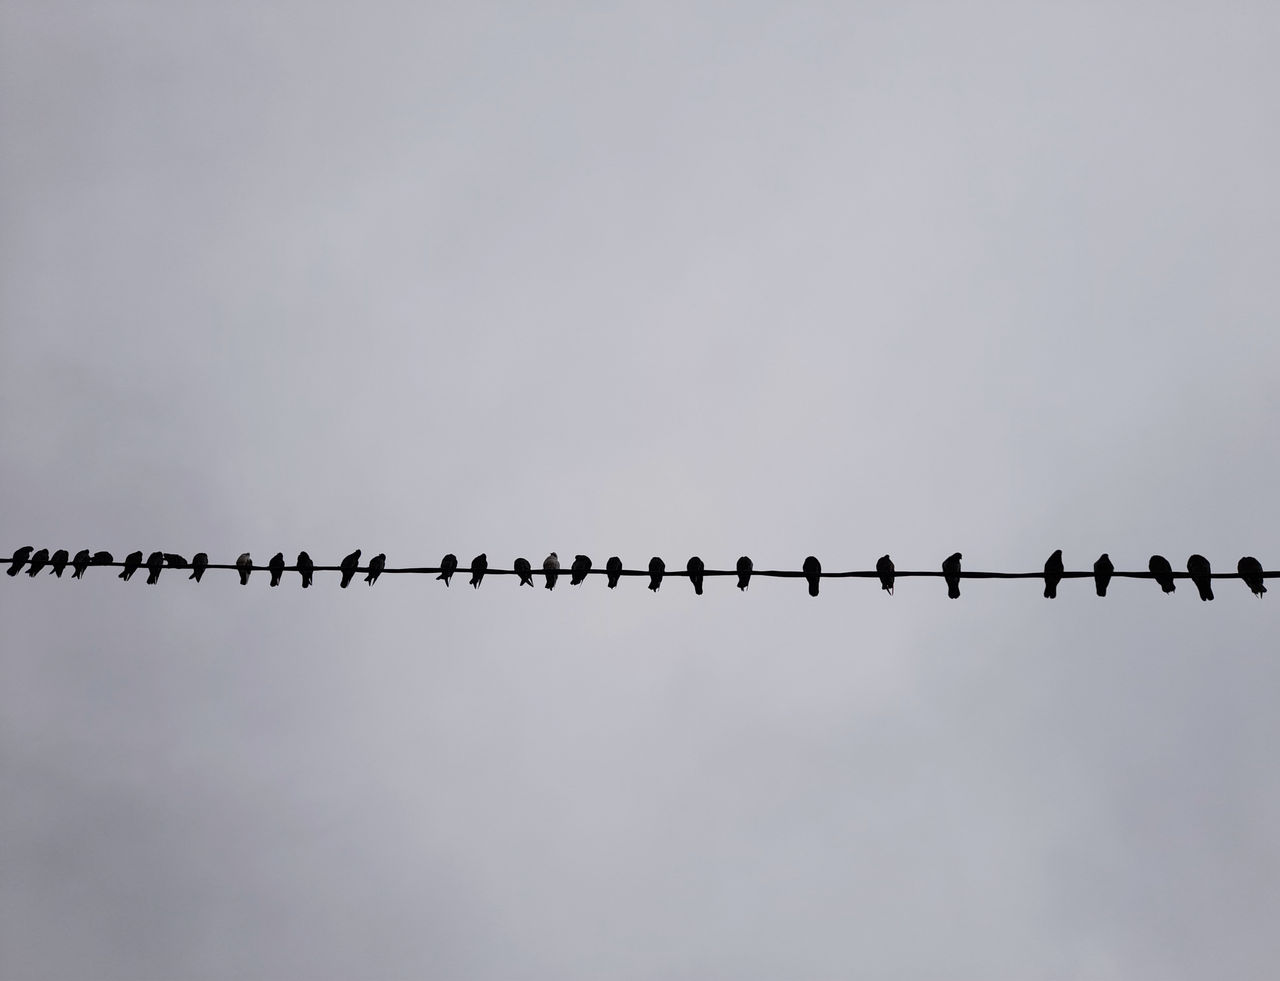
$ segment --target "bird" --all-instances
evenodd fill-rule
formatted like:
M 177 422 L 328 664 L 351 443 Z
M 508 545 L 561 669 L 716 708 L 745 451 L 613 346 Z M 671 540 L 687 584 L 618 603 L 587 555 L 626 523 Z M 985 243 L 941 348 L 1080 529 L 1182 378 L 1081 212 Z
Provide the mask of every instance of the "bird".
M 554 589 L 555 584 L 558 576 L 560 565 L 557 554 L 553 551 L 548 555 L 543 564 L 544 574 L 546 578 L 545 588 L 549 590 Z
M 959 582 L 961 573 L 961 563 L 962 555 L 959 551 L 946 558 L 941 566 L 948 589 L 949 598 L 959 598 L 960 594 Z
M 176 568 L 183 569 L 188 568 L 188 562 L 182 555 L 174 553 L 163 553 L 163 558 L 167 566 L 171 568 Z
M 377 580 L 384 570 L 386 562 L 386 557 L 385 553 L 379 553 L 369 561 L 367 574 L 365 578 L 366 583 L 371 586 L 375 584 Z
M 286 565 L 284 556 L 282 552 L 278 552 L 268 561 L 268 568 L 270 572 L 270 580 L 269 584 L 272 588 L 279 586 Z
M 821 570 L 821 565 L 818 559 L 814 556 L 810 555 L 804 560 L 802 568 L 806 579 L 808 582 L 808 592 L 811 597 L 815 597 L 819 595 L 819 589 Z
M 1174 592 L 1176 588 L 1173 578 L 1172 568 L 1167 559 L 1159 555 L 1152 555 L 1149 561 L 1149 570 L 1162 589 L 1164 593 L 1168 594 Z
M 1044 578 L 1045 582 L 1044 597 L 1052 599 L 1057 597 L 1057 588 L 1062 578 L 1064 569 L 1061 548 L 1053 552 L 1044 565 Z
M 11 563 L 6 574 L 12 577 L 16 577 L 21 569 L 33 552 L 35 546 L 24 546 L 12 552 Z
M 191 564 L 192 572 L 189 578 L 199 583 L 208 564 L 208 555 L 204 552 L 199 552 L 193 556 Z
M 1237 566 L 1237 571 L 1241 578 L 1254 594 L 1260 598 L 1267 590 L 1263 580 L 1263 570 L 1260 561 L 1252 556 L 1245 556 L 1240 559 Z
M 887 554 L 877 560 L 876 569 L 881 583 L 882 589 L 886 591 L 892 596 L 894 592 L 895 574 L 895 566 L 889 555 Z
M 702 596 L 703 590 L 704 564 L 700 557 L 694 556 L 688 560 L 686 568 L 696 594 Z
M 141 550 L 137 550 L 127 555 L 124 561 L 123 569 L 118 577 L 127 582 L 142 564 L 143 560 L 143 554 Z
M 655 592 L 659 590 L 665 570 L 665 563 L 660 557 L 654 556 L 649 563 L 650 582 L 648 588 Z
M 146 563 L 148 570 L 147 584 L 156 584 L 163 568 L 164 560 L 163 552 L 159 551 L 153 551 L 148 557 Z
M 519 584 L 533 587 L 532 572 L 531 563 L 525 558 L 519 557 L 514 560 L 514 567 L 515 571 L 519 577 Z
M 51 570 L 54 575 L 61 578 L 69 559 L 69 552 L 65 549 L 59 549 L 52 554 L 50 561 Z
M 29 577 L 34 578 L 38 573 L 49 561 L 49 550 L 46 548 L 41 548 L 34 553 L 31 557 L 28 572 Z
M 240 577 L 240 583 L 242 586 L 247 585 L 252 569 L 252 560 L 249 552 L 244 552 L 237 559 L 235 565 Z
M 471 577 L 469 584 L 476 588 L 480 585 L 487 570 L 487 553 L 481 553 L 474 557 L 470 565 Z
M 91 555 L 89 549 L 81 549 L 74 557 L 72 561 L 73 573 L 72 578 L 81 579 L 91 561 Z
M 302 581 L 302 588 L 308 588 L 313 584 L 314 566 L 314 562 L 306 551 L 300 551 L 297 558 L 296 565 Z
M 1093 570 L 1097 596 L 1105 598 L 1111 578 L 1114 572 L 1114 566 L 1107 553 L 1102 553 L 1098 560 L 1094 562 Z
M 1211 566 L 1209 560 L 1200 554 L 1192 554 L 1187 561 L 1187 569 L 1193 582 L 1197 588 L 1201 601 L 1212 601 L 1214 597 L 1211 582 Z
M 607 582 L 608 588 L 612 589 L 617 586 L 622 570 L 622 562 L 619 556 L 612 556 L 607 561 L 606 566 Z
M 748 556 L 741 556 L 737 561 L 736 566 L 736 570 L 738 577 L 737 587 L 742 591 L 747 590 L 753 571 L 753 562 Z
M 114 561 L 112 553 L 100 550 L 92 554 L 90 565 L 111 565 Z
M 341 577 L 340 584 L 340 588 L 347 588 L 351 580 L 357 572 L 359 562 L 361 555 L 361 549 L 358 548 L 343 558 L 340 564 Z
M 448 553 L 442 558 L 440 566 L 440 573 L 436 576 L 437 580 L 443 580 L 448 588 L 452 576 L 457 569 L 458 561 L 456 555 L 452 553 Z
M 571 576 L 570 585 L 579 585 L 583 583 L 592 566 L 592 561 L 587 555 L 577 554 L 571 566 Z

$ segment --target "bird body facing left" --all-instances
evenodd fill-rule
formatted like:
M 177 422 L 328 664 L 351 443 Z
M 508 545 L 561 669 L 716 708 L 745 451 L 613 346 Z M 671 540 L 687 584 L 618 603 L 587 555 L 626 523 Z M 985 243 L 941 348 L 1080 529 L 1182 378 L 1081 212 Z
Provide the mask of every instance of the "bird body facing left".
M 285 559 L 282 552 L 278 552 L 268 561 L 268 567 L 270 574 L 270 587 L 278 587 L 285 569 Z
M 74 557 L 72 561 L 73 573 L 72 577 L 77 579 L 82 578 L 84 573 L 87 569 L 91 562 L 91 555 L 89 549 L 81 549 Z
M 24 546 L 17 549 L 12 553 L 10 566 L 7 570 L 7 576 L 16 577 L 34 550 L 34 546 Z
M 386 562 L 386 557 L 385 553 L 378 553 L 368 562 L 368 570 L 365 580 L 367 584 L 371 586 L 375 584 L 377 580 L 384 570 Z
M 737 587 L 742 591 L 747 590 L 753 571 L 753 562 L 748 556 L 742 556 L 737 560 L 736 569 L 738 577 Z
M 688 561 L 686 568 L 696 595 L 703 595 L 703 580 L 705 567 L 703 561 L 699 556 L 693 556 Z
M 49 563 L 50 556 L 48 548 L 41 548 L 31 556 L 28 575 L 33 578 Z
M 240 583 L 242 586 L 247 585 L 252 569 L 252 560 L 249 552 L 245 552 L 238 557 L 235 564 L 237 570 L 240 578 Z
M 617 556 L 611 556 L 606 563 L 607 582 L 608 588 L 612 589 L 616 587 L 620 578 L 623 568 L 621 559 Z
M 1046 562 L 1044 568 L 1044 578 L 1045 582 L 1044 593 L 1045 598 L 1056 598 L 1058 586 L 1062 578 L 1064 568 L 1061 548 L 1053 552 Z
M 340 585 L 341 588 L 347 588 L 357 571 L 362 550 L 358 548 L 343 558 L 340 564 L 340 570 L 341 574 Z
M 122 580 L 127 582 L 137 570 L 141 567 L 143 560 L 143 554 L 141 550 L 137 550 L 128 554 L 125 558 L 123 568 L 118 577 Z
M 809 555 L 803 562 L 802 569 L 808 584 L 808 592 L 811 597 L 818 597 L 821 572 L 821 563 L 815 556 Z
M 525 557 L 517 557 L 514 561 L 514 569 L 519 578 L 519 584 L 533 587 L 532 570 L 531 563 Z
M 1173 571 L 1171 565 L 1167 559 L 1160 555 L 1152 555 L 1148 565 L 1149 571 L 1161 587 L 1164 593 L 1169 594 L 1174 592 L 1176 588 L 1173 577 Z
M 1188 558 L 1187 569 L 1202 601 L 1212 601 L 1214 597 L 1211 582 L 1211 566 L 1209 560 L 1200 554 L 1193 554 Z
M 443 580 L 447 588 L 450 584 L 450 581 L 458 566 L 458 561 L 456 555 L 452 553 L 448 553 L 442 558 L 440 566 L 440 573 L 436 576 L 437 580 Z
M 1260 598 L 1267 590 L 1264 581 L 1262 565 L 1256 557 L 1250 556 L 1244 556 L 1238 561 L 1237 570 L 1241 578 L 1254 594 Z
M 208 555 L 204 552 L 199 552 L 194 555 L 191 562 L 192 574 L 188 577 L 199 583 L 208 565 Z
M 487 570 L 487 553 L 481 553 L 473 558 L 470 568 L 471 574 L 471 578 L 469 584 L 476 588 L 480 585 Z
M 592 561 L 588 556 L 578 553 L 575 557 L 571 566 L 571 577 L 570 584 L 575 586 L 582 584 L 589 573 L 592 566 Z
M 961 563 L 962 555 L 959 551 L 946 558 L 941 566 L 948 589 L 948 596 L 953 599 L 959 598 L 960 594 L 959 582 L 961 573 Z
M 147 584 L 156 584 L 164 565 L 163 551 L 154 551 L 148 556 L 146 564 L 148 572 Z
M 50 561 L 51 570 L 54 575 L 61 578 L 70 557 L 67 549 L 59 549 L 52 554 Z
M 882 590 L 886 591 L 892 596 L 894 591 L 895 575 L 895 566 L 888 553 L 879 559 L 876 564 L 876 568 L 881 584 Z
M 553 551 L 548 555 L 543 564 L 543 568 L 546 581 L 545 588 L 549 590 L 554 589 L 559 572 L 560 566 L 557 553 Z

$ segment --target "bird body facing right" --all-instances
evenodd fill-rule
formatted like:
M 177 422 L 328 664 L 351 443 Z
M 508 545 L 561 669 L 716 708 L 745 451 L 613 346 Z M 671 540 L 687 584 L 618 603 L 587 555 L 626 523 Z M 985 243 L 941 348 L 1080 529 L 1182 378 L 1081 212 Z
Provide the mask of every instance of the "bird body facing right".
M 368 585 L 373 586 L 384 570 L 386 562 L 386 557 L 385 553 L 378 553 L 368 562 L 368 570 L 365 580 Z
M 559 572 L 560 566 L 557 553 L 553 551 L 548 555 L 543 564 L 543 568 L 546 581 L 545 588 L 549 590 L 554 589 Z
M 242 586 L 247 585 L 252 571 L 252 560 L 249 552 L 244 552 L 237 559 L 235 565 L 240 578 L 240 583 Z
M 155 585 L 158 581 L 159 576 L 164 566 L 164 557 L 162 551 L 154 551 L 148 556 L 146 564 L 148 571 L 148 577 L 145 583 Z
M 163 557 L 166 567 L 184 569 L 188 568 L 189 564 L 186 559 L 182 555 L 175 553 L 163 553 Z
M 1064 568 L 1061 548 L 1053 552 L 1046 562 L 1044 568 L 1044 578 L 1045 582 L 1044 597 L 1052 599 L 1056 598 L 1058 586 L 1062 578 Z
M 1149 560 L 1149 571 L 1161 587 L 1164 593 L 1169 594 L 1174 592 L 1176 588 L 1173 577 L 1173 571 L 1171 565 L 1167 559 L 1160 555 L 1153 555 Z
M 1103 553 L 1094 564 L 1093 569 L 1097 596 L 1105 598 L 1114 570 L 1114 566 L 1107 553 Z
M 50 557 L 48 548 L 41 548 L 31 556 L 28 572 L 29 577 L 34 578 L 49 562 Z
M 693 556 L 688 560 L 686 568 L 695 591 L 696 595 L 703 595 L 703 580 L 705 568 L 703 561 L 699 556 Z
M 127 582 L 132 576 L 141 566 L 143 562 L 143 554 L 141 550 L 137 550 L 128 554 L 125 559 L 123 568 L 118 577 L 122 580 Z
M 753 561 L 747 556 L 741 556 L 737 561 L 736 566 L 736 570 L 738 577 L 737 587 L 742 591 L 747 590 L 753 571 Z
M 285 559 L 282 552 L 278 552 L 268 561 L 268 567 L 270 574 L 270 587 L 278 587 L 285 569 Z
M 91 562 L 91 555 L 89 549 L 83 549 L 76 553 L 72 561 L 73 573 L 72 578 L 78 579 L 83 577 L 84 572 L 86 571 Z
M 648 568 L 650 576 L 650 580 L 648 588 L 656 593 L 659 589 L 665 572 L 665 563 L 660 557 L 654 556 L 650 561 Z
M 487 570 L 487 553 L 481 553 L 474 557 L 470 565 L 471 577 L 469 584 L 476 588 L 480 585 Z
M 24 546 L 17 549 L 12 553 L 10 566 L 7 570 L 7 576 L 16 577 L 34 550 L 34 546 Z
M 1254 594 L 1260 598 L 1267 590 L 1264 582 L 1262 565 L 1258 559 L 1252 556 L 1244 556 L 1238 561 L 1237 570 L 1241 578 Z
M 450 584 L 450 581 L 458 566 L 458 561 L 456 555 L 452 553 L 448 553 L 442 558 L 440 566 L 440 573 L 436 576 L 437 580 L 443 580 L 447 588 Z
M 814 556 L 810 555 L 803 562 L 802 569 L 808 584 L 808 592 L 811 597 L 818 597 L 821 572 L 821 562 Z
M 942 563 L 942 569 L 948 588 L 948 596 L 953 599 L 959 598 L 960 594 L 959 582 L 960 578 L 962 553 L 956 551 Z
M 1193 554 L 1188 558 L 1187 569 L 1202 601 L 1212 601 L 1214 597 L 1211 582 L 1211 566 L 1209 560 L 1200 554 Z
M 620 578 L 623 568 L 621 559 L 617 556 L 612 556 L 607 560 L 606 567 L 607 582 L 608 588 L 612 589 L 616 587 Z
M 876 564 L 876 570 L 880 580 L 882 589 L 886 591 L 892 596 L 894 591 L 895 575 L 895 566 L 888 553 L 879 559 Z
M 352 579 L 357 572 L 362 550 L 358 548 L 342 559 L 340 565 L 341 578 L 340 581 L 340 588 L 347 588 Z
M 111 565 L 114 560 L 111 552 L 99 550 L 93 553 L 91 558 L 90 565 Z
M 574 559 L 571 565 L 571 576 L 570 585 L 580 585 L 584 582 L 592 567 L 592 561 L 588 556 L 581 554 L 577 554 Z
M 520 585 L 534 586 L 531 563 L 525 557 L 517 557 L 514 562 L 514 569 L 518 576 Z
M 313 584 L 314 566 L 314 562 L 306 551 L 300 551 L 297 558 L 296 565 L 302 581 L 302 588 L 308 588 Z
M 194 555 L 191 562 L 192 573 L 189 578 L 199 583 L 208 565 L 208 555 L 204 552 L 199 552 Z
M 65 549 L 59 549 L 52 554 L 50 561 L 51 571 L 56 577 L 61 578 L 66 566 L 69 561 L 69 552 Z

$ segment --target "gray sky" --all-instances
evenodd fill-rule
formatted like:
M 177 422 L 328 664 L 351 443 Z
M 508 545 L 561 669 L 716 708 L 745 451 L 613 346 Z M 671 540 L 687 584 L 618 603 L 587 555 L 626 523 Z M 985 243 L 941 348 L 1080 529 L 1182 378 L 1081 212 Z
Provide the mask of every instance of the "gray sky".
M 1244 553 L 1280 563 L 1280 536 L 1264 495 L 1278 482 L 1280 203 L 1280 12 L 1270 4 L 408 4 L 4 2 L 0 14 L 0 553 L 21 545 L 237 555 L 387 553 L 390 565 L 585 554 L 725 567 L 747 552 L 760 567 L 868 568 L 887 550 L 902 568 L 934 567 L 957 549 L 970 569 L 1037 569 L 1055 547 L 1078 569 L 1108 550 L 1120 569 L 1203 551 L 1224 572 Z M 673 978 L 1081 979 L 1270 977 L 1280 951 L 1277 602 L 1222 581 L 1214 604 L 1120 580 L 1104 602 L 1073 581 L 1049 604 L 1035 582 L 967 582 L 955 603 L 938 580 L 906 580 L 891 599 L 867 581 L 828 581 L 815 601 L 797 580 L 713 581 L 698 599 L 683 580 L 546 590 L 398 577 L 340 592 L 331 573 L 309 591 L 211 572 L 200 586 L 168 572 L 154 589 L 93 570 L 82 581 L 0 580 L 0 972 L 6 979 Z

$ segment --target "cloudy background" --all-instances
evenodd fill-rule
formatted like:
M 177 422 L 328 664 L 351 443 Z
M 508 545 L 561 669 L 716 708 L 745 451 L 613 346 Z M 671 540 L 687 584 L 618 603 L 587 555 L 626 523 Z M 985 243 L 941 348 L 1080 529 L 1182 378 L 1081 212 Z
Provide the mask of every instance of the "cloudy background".
M 1079 570 L 1106 549 L 1123 570 L 1203 551 L 1222 572 L 1248 553 L 1277 568 L 1280 191 L 1280 12 L 1273 4 L 111 3 L 3 0 L 0 20 L 0 555 L 20 545 L 236 555 L 386 553 L 391 566 L 548 553 L 728 566 L 744 552 L 761 568 L 868 568 L 886 551 L 904 568 L 934 568 L 953 550 L 973 569 L 1035 570 L 1055 547 Z M 212 571 L 199 586 L 170 571 L 155 588 L 92 569 L 83 581 L 0 579 L 0 975 L 7 979 L 788 978 L 1122 979 L 1271 976 L 1280 953 L 1277 595 L 1259 602 L 1237 581 L 1220 581 L 1215 603 L 1121 579 L 1105 601 L 1076 581 L 1047 603 L 1035 581 L 968 581 L 954 603 L 938 579 L 905 580 L 891 599 L 867 580 L 829 580 L 815 601 L 797 580 L 711 581 L 700 599 L 684 580 L 530 590 L 498 577 L 476 590 L 405 575 L 340 592 L 331 573 L 307 591 Z

